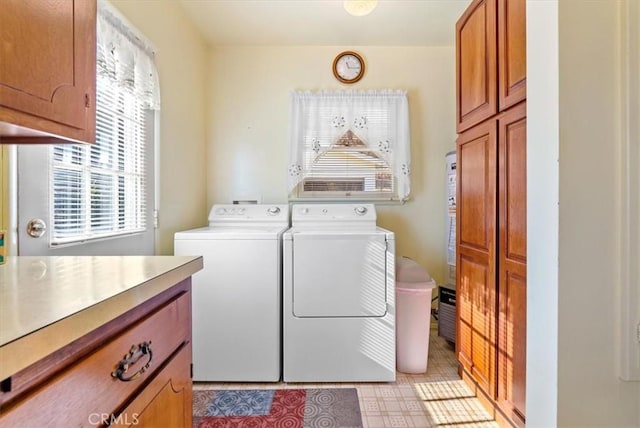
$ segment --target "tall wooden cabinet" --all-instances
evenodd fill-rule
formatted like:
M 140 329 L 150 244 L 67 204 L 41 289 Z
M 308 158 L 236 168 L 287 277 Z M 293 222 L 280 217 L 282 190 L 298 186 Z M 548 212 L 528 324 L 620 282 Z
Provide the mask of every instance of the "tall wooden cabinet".
M 59 143 L 64 141 L 93 143 L 95 138 L 96 18 L 96 0 L 0 0 L 0 143 L 52 142 Z
M 503 425 L 523 425 L 525 420 L 526 348 L 526 61 L 525 0 L 474 0 L 457 23 L 457 141 L 458 203 L 457 244 L 457 353 L 463 378 L 474 387 L 482 401 Z

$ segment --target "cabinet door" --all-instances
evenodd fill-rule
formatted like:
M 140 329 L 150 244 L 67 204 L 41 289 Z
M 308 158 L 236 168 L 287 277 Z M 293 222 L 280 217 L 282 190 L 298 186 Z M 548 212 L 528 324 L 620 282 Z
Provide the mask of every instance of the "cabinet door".
M 524 423 L 525 407 L 526 363 L 526 129 L 526 104 L 522 103 L 509 110 L 498 120 L 499 146 L 499 255 L 498 261 L 499 275 L 498 352 L 498 403 L 505 413 L 515 422 Z
M 498 7 L 498 44 L 499 106 L 500 112 L 526 98 L 526 21 L 525 14 L 526 0 L 499 0 Z
M 168 364 L 134 400 L 134 401 L 121 412 L 111 417 L 112 427 L 157 427 L 192 428 L 192 384 L 190 376 L 191 354 L 191 347 L 188 343 Z
M 456 105 L 457 125 L 457 132 L 459 133 L 497 113 L 497 68 L 496 51 L 497 47 L 496 38 L 496 0 L 474 0 L 456 24 L 456 77 L 457 101 Z
M 496 163 L 497 157 L 496 120 L 490 120 L 472 128 L 459 136 L 457 143 L 458 198 L 457 203 L 457 333 L 456 344 L 459 361 L 490 397 L 494 398 L 495 357 L 496 299 L 495 293 L 496 283 L 496 184 L 497 178 Z
M 0 116 L 0 138 L 5 142 L 29 142 L 19 137 L 32 137 L 32 142 L 46 142 L 40 138 L 50 134 L 81 142 L 95 142 L 95 84 L 96 66 L 95 62 L 96 0 L 72 0 L 66 1 L 44 0 L 2 0 L 0 7 Z

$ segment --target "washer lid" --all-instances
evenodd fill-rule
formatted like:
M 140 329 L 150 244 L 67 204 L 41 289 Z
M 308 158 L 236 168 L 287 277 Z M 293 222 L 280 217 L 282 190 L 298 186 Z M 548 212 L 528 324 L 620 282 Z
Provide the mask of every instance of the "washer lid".
M 177 232 L 174 237 L 175 240 L 227 240 L 235 239 L 252 240 L 260 239 L 264 240 L 269 239 L 278 239 L 283 231 L 287 229 L 287 226 L 275 225 L 255 226 L 249 225 L 242 227 L 236 226 L 206 227 Z

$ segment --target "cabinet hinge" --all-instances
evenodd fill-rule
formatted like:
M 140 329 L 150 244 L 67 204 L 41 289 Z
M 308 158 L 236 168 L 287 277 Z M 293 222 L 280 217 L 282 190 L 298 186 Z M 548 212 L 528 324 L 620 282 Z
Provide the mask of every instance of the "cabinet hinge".
M 85 107 L 88 108 L 91 106 L 91 103 L 89 94 L 85 94 Z
M 159 228 L 159 213 L 157 209 L 154 209 L 153 214 L 153 220 L 154 228 L 157 229 Z
M 193 363 L 191 363 L 190 366 L 190 378 L 193 379 Z

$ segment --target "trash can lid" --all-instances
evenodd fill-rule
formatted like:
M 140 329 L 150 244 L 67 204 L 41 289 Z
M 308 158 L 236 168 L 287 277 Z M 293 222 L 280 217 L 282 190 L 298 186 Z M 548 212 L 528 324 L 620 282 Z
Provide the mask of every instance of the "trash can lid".
M 427 270 L 412 259 L 403 256 L 403 257 L 396 257 L 396 280 L 400 282 L 427 282 L 432 280 Z
M 418 293 L 435 288 L 435 283 L 426 269 L 413 260 L 407 257 L 398 257 L 396 260 L 396 290 L 400 291 Z

